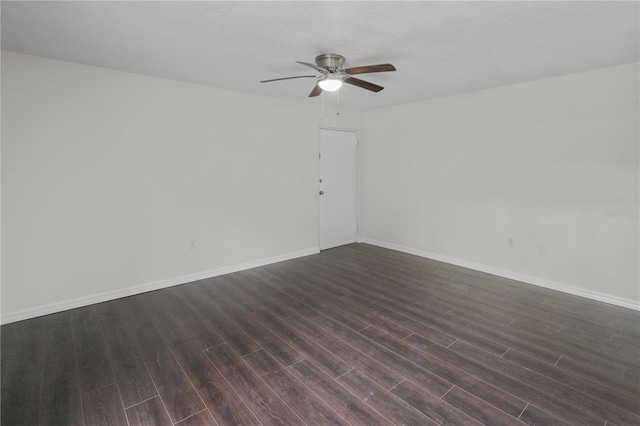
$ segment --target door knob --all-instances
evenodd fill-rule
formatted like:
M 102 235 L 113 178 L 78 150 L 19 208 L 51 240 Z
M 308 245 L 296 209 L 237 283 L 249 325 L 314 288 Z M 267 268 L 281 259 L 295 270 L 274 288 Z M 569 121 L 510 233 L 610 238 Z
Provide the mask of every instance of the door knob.
M 324 195 L 324 191 L 320 190 L 322 191 L 319 191 L 319 193 L 320 195 Z

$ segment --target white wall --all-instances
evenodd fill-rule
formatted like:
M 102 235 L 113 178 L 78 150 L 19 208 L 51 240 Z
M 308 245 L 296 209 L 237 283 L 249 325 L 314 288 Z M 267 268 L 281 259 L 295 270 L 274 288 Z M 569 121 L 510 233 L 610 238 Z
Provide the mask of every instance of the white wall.
M 459 263 L 627 306 L 639 306 L 639 234 L 638 217 L 610 217 L 604 212 L 615 209 L 619 214 L 636 215 L 639 205 L 639 146 L 638 63 L 367 112 L 364 117 L 361 150 L 361 235 L 364 240 Z M 507 237 L 514 237 L 515 248 L 507 248 Z
M 638 303 L 638 217 L 605 217 L 604 210 L 638 210 L 638 65 L 629 65 L 363 113 L 325 106 L 324 120 L 320 120 L 320 106 L 279 100 L 13 53 L 2 52 L 2 319 L 8 321 L 203 276 L 213 273 L 317 251 L 318 126 L 360 129 L 361 236 L 366 240 L 498 272 L 506 272 L 612 302 Z M 515 248 L 506 248 L 506 237 L 515 237 Z M 198 249 L 188 249 L 191 237 L 199 240 Z M 539 243 L 545 243 L 548 254 L 539 254 Z
M 13 53 L 2 52 L 2 316 L 13 320 L 93 300 L 129 292 L 135 288 L 180 282 L 182 278 L 252 262 L 305 254 L 317 250 L 318 126 L 359 127 L 360 113 L 325 108 L 325 120 L 320 120 L 320 106 L 285 101 Z M 198 249 L 189 249 L 190 239 L 198 238 Z

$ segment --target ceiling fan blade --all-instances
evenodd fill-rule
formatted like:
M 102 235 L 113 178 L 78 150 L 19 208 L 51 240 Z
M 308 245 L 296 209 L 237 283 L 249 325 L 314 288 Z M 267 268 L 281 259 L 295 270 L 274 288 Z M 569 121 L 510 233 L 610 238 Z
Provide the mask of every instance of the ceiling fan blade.
M 318 78 L 322 76 L 308 75 L 304 75 L 306 76 L 297 76 L 281 78 L 272 79 L 260 81 L 260 83 L 265 83 L 269 82 L 285 80 L 301 78 Z
M 392 71 L 396 71 L 396 68 L 391 64 L 377 64 L 379 65 L 374 65 L 355 67 L 349 68 L 344 70 L 346 73 L 351 75 L 367 73 L 372 73 Z
M 327 70 L 318 66 L 314 64 L 308 63 L 307 62 L 295 61 L 295 62 L 312 68 L 324 74 L 327 73 Z
M 310 92 L 309 97 L 314 97 L 319 96 L 322 92 L 322 90 L 318 84 L 316 84 L 313 90 Z
M 351 77 L 344 80 L 344 83 L 353 85 L 362 88 L 375 92 L 379 92 L 379 91 L 383 90 L 384 87 L 371 83 L 366 81 Z

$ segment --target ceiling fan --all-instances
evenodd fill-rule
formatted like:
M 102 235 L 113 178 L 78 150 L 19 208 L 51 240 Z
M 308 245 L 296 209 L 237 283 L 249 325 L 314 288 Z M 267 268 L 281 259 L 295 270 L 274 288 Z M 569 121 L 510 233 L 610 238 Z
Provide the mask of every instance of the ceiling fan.
M 342 55 L 327 53 L 317 56 L 315 59 L 316 64 L 304 62 L 296 61 L 298 63 L 314 69 L 321 74 L 315 75 L 307 75 L 279 78 L 260 81 L 262 83 L 292 79 L 303 78 L 314 78 L 318 79 L 315 86 L 309 95 L 309 97 L 319 96 L 323 91 L 334 91 L 341 87 L 343 83 L 349 84 L 375 92 L 382 91 L 384 87 L 353 77 L 353 75 L 368 73 L 372 73 L 392 71 L 397 70 L 392 64 L 381 64 L 355 67 L 344 69 L 343 66 L 345 59 Z

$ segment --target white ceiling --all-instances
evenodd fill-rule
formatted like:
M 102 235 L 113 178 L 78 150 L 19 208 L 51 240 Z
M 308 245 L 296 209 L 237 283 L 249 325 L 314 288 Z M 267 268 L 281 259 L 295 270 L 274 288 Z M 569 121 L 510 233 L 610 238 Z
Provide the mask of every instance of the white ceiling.
M 386 87 L 377 94 L 352 86 L 345 86 L 338 96 L 326 94 L 325 102 L 353 109 L 366 110 L 633 62 L 639 59 L 639 2 L 600 2 L 374 2 L 228 2 L 146 1 L 130 2 L 2 1 L 1 42 L 5 50 L 207 85 L 256 94 L 320 104 L 321 98 L 307 98 L 315 80 L 301 79 L 262 84 L 258 80 L 315 73 L 293 61 L 313 62 L 316 55 L 329 52 L 343 54 L 347 59 L 346 67 L 390 62 L 396 66 L 397 72 L 362 75 L 358 77 Z

